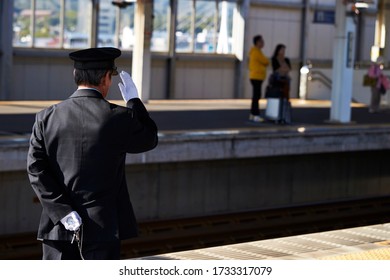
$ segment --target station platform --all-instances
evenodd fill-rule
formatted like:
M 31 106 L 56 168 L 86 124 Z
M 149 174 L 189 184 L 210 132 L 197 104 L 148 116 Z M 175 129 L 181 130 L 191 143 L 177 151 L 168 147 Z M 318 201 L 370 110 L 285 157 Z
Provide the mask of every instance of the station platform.
M 132 156 L 128 164 L 152 163 L 163 164 L 178 163 L 192 171 L 194 162 L 216 160 L 231 160 L 261 158 L 268 158 L 295 155 L 304 155 L 345 152 L 381 151 L 390 149 L 390 108 L 386 107 L 379 113 L 370 114 L 365 104 L 351 103 L 351 122 L 342 124 L 329 121 L 330 101 L 292 99 L 292 124 L 282 125 L 269 121 L 257 123 L 248 122 L 250 99 L 236 99 L 234 100 L 150 100 L 146 106 L 163 136 L 159 144 L 159 148 L 143 157 Z M 390 223 L 370 226 L 295 236 L 188 251 L 151 256 L 146 259 L 216 259 L 390 259 Z M 15 213 L 14 220 L 23 221 L 12 228 L 2 227 L 9 230 L 2 234 L 11 234 L 15 232 L 35 231 L 40 211 L 39 205 L 31 203 L 30 195 L 19 195 L 30 190 L 26 188 L 25 161 L 29 135 L 37 112 L 60 101 L 0 101 L 0 171 L 4 173 L 2 184 L 6 195 L 11 191 L 15 197 L 22 197 L 14 207 L 4 202 L 0 212 L 5 213 Z M 180 211 L 188 210 L 188 217 L 206 214 L 207 208 L 201 213 L 187 209 L 204 210 L 187 205 L 198 205 L 197 201 L 205 201 L 203 194 L 207 194 L 211 187 L 203 182 L 195 182 L 187 188 L 195 190 Z M 173 203 L 165 203 L 162 208 L 158 205 L 152 210 L 137 213 L 147 221 L 150 213 L 164 213 L 163 219 L 169 219 L 178 212 Z M 310 192 L 316 192 L 321 199 L 326 199 L 330 191 L 321 186 L 305 185 L 300 180 L 294 184 L 303 188 L 298 193 L 303 196 Z M 387 194 L 387 187 L 378 185 L 374 188 L 370 187 L 367 193 L 346 193 L 339 193 L 343 197 L 349 194 L 351 198 Z M 140 197 L 141 205 L 153 205 L 151 201 L 158 198 L 135 192 L 134 197 Z M 248 205 L 248 196 L 244 204 L 229 204 L 229 210 L 234 211 Z M 259 187 L 253 188 L 248 178 L 246 193 L 259 191 Z M 213 172 L 219 171 L 225 175 L 224 164 L 217 168 L 213 165 Z M 384 160 L 382 170 L 387 170 L 387 154 L 383 154 Z M 187 183 L 187 173 L 183 172 L 178 178 Z M 266 103 L 264 99 L 259 103 L 263 114 Z M 144 186 L 150 186 L 150 181 L 138 179 Z M 285 189 L 284 193 L 297 193 L 296 189 Z M 123 105 L 123 100 L 110 100 L 111 102 Z M 259 201 L 252 196 L 252 205 L 256 206 Z M 279 197 L 275 195 L 276 205 L 282 204 Z M 382 183 L 390 176 L 384 171 Z M 283 205 L 302 201 L 290 201 L 286 199 Z M 172 177 L 164 177 L 166 182 L 172 182 Z M 303 133 L 299 128 L 311 128 Z M 285 181 L 280 181 L 280 186 L 288 185 Z M 177 201 L 184 201 L 183 197 L 177 196 Z M 269 184 L 274 186 L 276 181 L 271 180 Z M 313 174 L 313 180 L 318 179 L 318 175 Z M 168 176 L 159 172 L 158 177 Z M 139 178 L 147 178 L 141 172 Z M 145 174 L 149 174 L 151 170 L 145 169 Z M 335 185 L 334 190 L 343 190 Z M 365 192 L 365 186 L 358 185 Z M 27 217 L 18 213 L 28 213 Z M 210 181 L 214 186 L 217 181 Z M 337 160 L 331 162 L 336 166 Z M 268 191 L 264 186 L 264 194 Z M 24 221 L 29 221 L 28 227 Z M 328 178 L 332 173 L 330 169 Z
M 315 233 L 258 241 L 186 251 L 165 254 L 141 258 L 145 260 L 390 260 L 390 223 L 385 224 L 381 224 Z
M 242 129 L 263 129 L 276 128 L 281 129 L 287 126 L 277 125 L 273 122 L 254 123 L 248 121 L 250 104 L 250 99 L 208 100 L 150 100 L 146 105 L 152 117 L 156 122 L 160 131 L 205 130 Z M 46 107 L 59 102 L 60 101 L 0 101 L 0 135 L 25 134 L 30 132 L 36 113 Z M 316 100 L 308 100 L 292 99 L 292 125 L 325 126 L 340 124 L 329 123 L 330 111 L 330 101 Z M 351 122 L 341 124 L 343 125 L 370 124 L 381 124 L 390 123 L 390 108 L 386 107 L 379 113 L 374 114 L 370 114 L 367 107 L 363 104 L 357 103 L 351 103 Z M 267 102 L 263 98 L 259 103 L 262 115 Z M 110 100 L 110 102 L 123 105 L 123 100 Z

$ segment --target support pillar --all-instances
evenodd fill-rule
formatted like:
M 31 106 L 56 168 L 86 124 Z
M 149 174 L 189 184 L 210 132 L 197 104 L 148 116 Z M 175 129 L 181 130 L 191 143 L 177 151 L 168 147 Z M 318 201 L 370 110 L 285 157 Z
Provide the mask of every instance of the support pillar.
M 142 101 L 147 102 L 150 96 L 151 72 L 151 50 L 150 52 L 153 20 L 153 0 L 138 0 L 136 6 L 134 27 L 135 31 L 135 43 L 133 51 L 132 64 L 132 77 L 137 88 Z
M 378 37 L 378 42 L 374 42 L 379 45 L 381 41 L 383 42 L 382 49 L 383 47 L 383 52 L 382 54 L 385 58 L 386 62 L 386 66 L 390 65 L 388 64 L 390 59 L 390 36 L 386 36 L 387 32 L 385 31 L 390 29 L 390 2 L 388 1 L 383 0 L 379 1 L 379 10 L 378 12 L 382 14 L 383 23 L 381 26 L 381 31 L 383 31 L 379 34 L 383 34 L 383 35 L 380 40 Z
M 249 50 L 249 46 L 245 43 L 253 41 L 249 37 L 249 30 L 248 26 L 245 21 L 249 16 L 250 0 L 243 0 L 240 5 L 237 5 L 234 10 L 233 19 L 234 24 L 233 25 L 233 52 L 237 58 L 235 68 L 235 78 L 234 87 L 235 85 L 234 94 L 234 98 L 244 98 L 245 86 L 244 80 L 248 79 L 245 73 L 247 73 L 247 63 L 245 59 L 246 54 Z
M 0 36 L 0 100 L 9 100 L 11 97 L 12 71 L 12 66 L 13 60 L 12 54 L 13 28 L 12 30 L 13 22 L 13 0 L 2 0 L 0 3 L 0 26 L 5 27 L 1 29 Z
M 330 122 L 346 123 L 351 121 L 351 103 L 353 84 L 354 58 L 354 52 L 356 28 L 353 17 L 347 15 L 348 10 L 347 5 L 343 4 L 343 1 L 336 1 L 336 28 L 334 44 L 333 67 L 333 77 L 331 99 Z
M 218 38 L 217 49 L 217 53 L 221 54 L 225 54 L 229 53 L 228 44 L 228 10 L 227 1 L 223 1 L 220 3 L 221 7 L 221 18 L 220 29 Z
M 168 45 L 169 55 L 167 61 L 167 76 L 166 93 L 165 95 L 166 99 L 173 99 L 175 96 L 176 74 L 176 30 L 177 10 L 178 0 L 170 0 L 170 7 L 168 15 L 170 19 L 169 24 L 169 29 L 168 27 L 169 33 Z
M 90 46 L 93 47 L 98 47 L 98 41 L 99 25 L 99 21 L 100 5 L 100 1 L 96 0 L 92 0 L 92 11 L 91 30 L 91 39 Z
M 307 51 L 308 47 L 309 21 L 309 10 L 310 0 L 302 0 L 301 21 L 300 47 L 300 60 L 299 70 L 300 68 L 299 75 L 299 80 L 300 82 L 298 86 L 298 97 L 303 100 L 307 99 L 307 74 L 309 74 L 304 71 L 308 70 Z

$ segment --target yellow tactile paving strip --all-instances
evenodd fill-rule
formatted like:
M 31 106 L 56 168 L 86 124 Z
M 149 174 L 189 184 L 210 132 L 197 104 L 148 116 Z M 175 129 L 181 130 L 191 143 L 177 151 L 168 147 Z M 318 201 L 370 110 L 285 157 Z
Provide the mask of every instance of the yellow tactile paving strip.
M 358 252 L 351 253 L 332 256 L 329 256 L 325 257 L 319 259 L 321 260 L 390 260 L 390 248 L 382 248 L 380 249 L 375 249 Z
M 390 260 L 390 223 L 352 228 L 323 232 L 280 238 L 243 243 L 172 253 L 156 256 L 145 257 L 144 259 L 164 259 L 187 260 L 205 260 L 209 259 L 220 260 L 301 260 Z

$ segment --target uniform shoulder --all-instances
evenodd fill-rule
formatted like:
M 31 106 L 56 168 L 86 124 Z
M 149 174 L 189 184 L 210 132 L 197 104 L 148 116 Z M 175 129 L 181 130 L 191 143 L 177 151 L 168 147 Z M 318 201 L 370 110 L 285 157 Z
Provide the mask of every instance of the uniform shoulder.
M 51 105 L 43 109 L 36 114 L 38 120 L 39 119 L 43 119 L 52 114 L 64 101 L 54 104 Z
M 116 114 L 127 114 L 132 113 L 132 108 L 130 108 L 124 105 L 118 103 L 108 102 L 107 103 L 109 106 L 111 111 Z

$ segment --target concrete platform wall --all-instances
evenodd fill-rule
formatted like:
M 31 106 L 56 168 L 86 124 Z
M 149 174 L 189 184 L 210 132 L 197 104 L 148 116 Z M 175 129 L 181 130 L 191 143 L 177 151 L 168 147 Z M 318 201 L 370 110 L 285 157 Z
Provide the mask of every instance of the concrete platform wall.
M 387 164 L 390 151 L 371 151 L 367 152 L 354 152 L 270 157 L 246 159 L 214 160 L 190 162 L 132 165 L 127 166 L 127 178 L 130 194 L 138 219 L 143 221 L 200 216 L 222 213 L 228 213 L 315 203 L 323 203 L 338 200 L 364 198 L 375 196 L 390 195 L 390 170 Z M 26 173 L 22 171 L 0 173 L 0 234 L 35 231 L 39 222 L 41 207 L 29 184 Z
M 369 127 L 360 126 L 343 129 L 327 130 L 314 128 L 304 131 L 257 131 L 237 133 L 217 132 L 207 134 L 197 133 L 162 135 L 158 148 L 145 154 L 132 155 L 127 158 L 127 177 L 129 190 L 139 220 L 170 219 L 180 217 L 190 217 L 296 205 L 386 195 L 390 195 L 390 170 L 387 165 L 390 154 L 390 130 L 389 126 Z M 21 138 L 14 142 L 8 140 L 0 143 L 0 234 L 35 231 L 38 225 L 41 207 L 29 184 L 25 168 L 26 163 L 27 141 Z
M 297 156 L 267 157 L 263 158 L 176 163 L 146 166 L 128 166 L 128 180 L 134 205 L 140 219 L 149 220 L 209 215 L 219 213 L 227 213 L 314 203 L 321 203 L 338 200 L 360 198 L 385 195 L 390 195 L 390 171 L 384 163 L 384 159 L 389 157 L 390 151 L 379 151 L 375 152 L 343 153 L 322 154 Z

